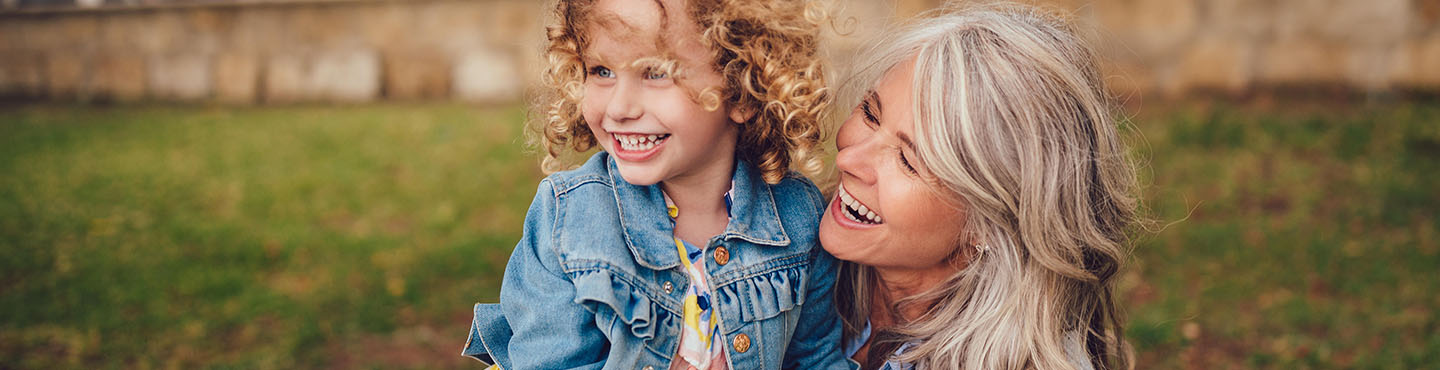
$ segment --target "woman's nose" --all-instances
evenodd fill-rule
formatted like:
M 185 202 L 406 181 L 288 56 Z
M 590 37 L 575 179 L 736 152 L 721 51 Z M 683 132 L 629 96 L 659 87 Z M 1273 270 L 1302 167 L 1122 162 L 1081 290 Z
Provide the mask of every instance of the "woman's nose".
M 643 114 L 642 104 L 640 102 L 640 92 L 637 85 L 623 81 L 618 81 L 612 92 L 606 108 L 606 115 L 611 121 L 618 122 L 622 122 L 637 119 Z
M 836 161 L 837 170 L 854 177 L 858 180 L 869 184 L 874 181 L 874 168 L 872 160 L 877 156 L 868 152 L 872 151 L 872 144 L 855 125 L 864 125 L 856 122 L 852 119 L 843 124 L 836 141 L 838 150 Z

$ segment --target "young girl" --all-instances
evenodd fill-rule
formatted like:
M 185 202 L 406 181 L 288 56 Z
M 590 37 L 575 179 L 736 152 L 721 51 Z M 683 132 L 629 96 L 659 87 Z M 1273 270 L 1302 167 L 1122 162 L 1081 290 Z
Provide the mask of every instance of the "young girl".
M 836 274 L 834 259 L 817 246 L 817 225 L 825 203 L 813 183 L 789 171 L 792 161 L 815 167 L 811 149 L 818 143 L 818 119 L 829 99 L 816 53 L 818 25 L 805 16 L 810 3 L 798 0 L 561 0 L 557 5 L 558 24 L 549 27 L 546 82 L 554 94 L 542 126 L 548 171 L 568 149 L 582 152 L 598 144 L 602 150 L 577 169 L 550 174 L 540 185 L 526 218 L 523 235 L 507 265 L 498 304 L 478 304 L 465 355 L 505 368 L 706 369 L 852 368 L 839 348 L 841 326 L 830 297 Z

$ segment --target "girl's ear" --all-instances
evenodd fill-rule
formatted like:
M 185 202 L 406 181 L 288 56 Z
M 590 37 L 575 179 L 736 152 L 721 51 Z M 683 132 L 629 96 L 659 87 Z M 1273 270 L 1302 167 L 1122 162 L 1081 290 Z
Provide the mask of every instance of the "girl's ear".
M 735 123 L 740 124 L 748 121 L 755 116 L 755 110 L 750 107 L 733 107 L 729 109 L 728 116 Z

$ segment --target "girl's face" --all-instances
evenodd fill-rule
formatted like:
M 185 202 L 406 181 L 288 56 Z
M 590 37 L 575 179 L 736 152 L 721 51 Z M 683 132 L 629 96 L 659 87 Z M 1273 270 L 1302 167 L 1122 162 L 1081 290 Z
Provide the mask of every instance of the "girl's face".
M 945 199 L 925 180 L 931 174 L 915 162 L 911 85 L 915 62 L 911 59 L 888 72 L 842 125 L 836 139 L 838 150 L 836 161 L 840 178 L 836 196 L 822 218 L 819 235 L 825 249 L 840 259 L 876 267 L 881 270 L 952 271 L 954 267 L 945 263 L 963 242 L 960 237 L 966 216 L 962 208 Z
M 669 0 L 661 1 L 669 11 L 663 11 L 654 0 L 598 0 L 594 6 L 586 32 L 590 45 L 580 53 L 587 69 L 582 102 L 583 117 L 603 149 L 616 159 L 621 174 L 627 182 L 641 186 L 689 178 L 730 177 L 738 130 L 737 124 L 747 118 L 723 104 L 715 110 L 706 110 L 697 100 L 697 92 L 707 88 L 720 89 L 724 80 L 712 65 L 709 50 L 700 43 L 698 27 L 685 11 L 685 4 Z M 674 68 L 663 68 L 666 61 L 674 62 Z

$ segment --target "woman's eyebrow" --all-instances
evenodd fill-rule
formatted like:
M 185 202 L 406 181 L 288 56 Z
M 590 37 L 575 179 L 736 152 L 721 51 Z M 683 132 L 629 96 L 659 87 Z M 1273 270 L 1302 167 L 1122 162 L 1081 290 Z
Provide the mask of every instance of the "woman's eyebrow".
M 909 148 L 911 152 L 916 152 L 916 146 L 908 135 L 902 132 L 897 131 L 895 134 L 896 137 Z

